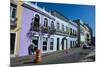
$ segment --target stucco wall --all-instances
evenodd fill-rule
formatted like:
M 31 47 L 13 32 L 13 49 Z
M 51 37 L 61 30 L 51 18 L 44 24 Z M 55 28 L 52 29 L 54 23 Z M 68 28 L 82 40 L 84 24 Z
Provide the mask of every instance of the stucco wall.
M 37 13 L 34 11 L 28 9 L 24 7 L 23 8 L 23 12 L 22 21 L 22 25 L 20 37 L 20 52 L 19 52 L 21 57 L 22 56 L 28 55 L 28 46 L 29 46 L 31 42 L 27 36 L 27 33 L 29 32 L 31 21 L 32 23 L 32 19 L 36 13 L 37 14 L 40 16 L 40 23 L 43 24 L 44 20 L 42 20 L 46 17 L 42 15 Z M 51 35 L 50 38 L 54 38 L 54 49 L 52 50 L 49 49 L 50 45 L 49 41 L 47 47 L 48 47 L 46 52 L 45 50 L 43 53 L 48 52 L 56 51 L 57 49 L 57 38 L 60 38 L 60 43 L 59 47 L 61 51 L 62 49 L 62 45 L 61 42 L 63 37 L 64 39 L 64 36 L 55 35 Z M 58 19 L 60 23 L 60 29 L 62 29 L 62 24 L 64 24 L 66 26 L 70 26 L 70 28 L 75 28 L 77 31 L 76 27 L 75 27 L 71 25 L 67 25 L 69 24 L 65 22 Z M 77 38 L 73 38 L 69 37 L 70 38 L 66 37 L 67 39 L 67 43 L 68 43 L 67 47 L 70 48 L 70 40 L 75 41 L 77 40 Z M 43 44 L 39 41 L 38 47 L 39 46 L 38 48 L 42 50 L 43 45 L 42 47 Z M 52 20 L 48 18 L 48 24 L 50 27 L 51 23 Z M 54 24 L 56 26 L 57 21 L 55 21 Z M 65 47 L 67 46 L 65 45 L 64 45 Z
M 28 37 L 27 36 L 27 32 L 29 32 L 30 24 L 32 22 L 32 18 L 34 14 L 34 12 L 28 9 L 23 7 L 23 11 L 22 24 L 21 34 L 20 39 L 20 56 L 27 55 L 28 53 L 28 46 L 30 45 L 30 41 Z

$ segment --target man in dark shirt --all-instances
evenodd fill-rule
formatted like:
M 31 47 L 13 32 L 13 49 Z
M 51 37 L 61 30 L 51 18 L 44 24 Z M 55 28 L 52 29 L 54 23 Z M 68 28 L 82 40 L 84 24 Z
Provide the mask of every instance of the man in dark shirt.
M 35 50 L 34 49 L 35 45 L 31 44 L 30 45 L 28 48 L 28 54 L 30 55 L 34 54 Z

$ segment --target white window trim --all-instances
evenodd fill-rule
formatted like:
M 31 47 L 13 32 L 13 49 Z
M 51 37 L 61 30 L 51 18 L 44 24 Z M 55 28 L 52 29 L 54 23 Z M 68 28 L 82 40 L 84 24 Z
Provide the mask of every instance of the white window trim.
M 13 9 L 16 9 L 16 13 L 17 13 L 17 8 L 12 6 L 11 7 L 11 11 L 10 16 L 12 19 L 11 15 L 12 17 L 12 13 Z M 16 16 L 17 14 L 14 15 Z
M 45 40 L 43 39 L 43 41 L 42 42 L 47 41 L 47 44 L 45 45 L 42 43 L 42 50 L 43 52 L 47 52 L 48 51 L 48 40 Z M 43 50 L 43 47 L 47 47 L 47 50 Z M 45 38 L 45 37 L 44 37 Z
M 50 47 L 53 46 L 53 49 L 49 49 L 52 51 L 54 50 L 54 42 L 54 38 L 51 38 L 50 37 Z M 52 46 L 51 43 L 51 42 L 53 42 Z M 51 39 L 52 39 L 53 39 L 52 41 Z

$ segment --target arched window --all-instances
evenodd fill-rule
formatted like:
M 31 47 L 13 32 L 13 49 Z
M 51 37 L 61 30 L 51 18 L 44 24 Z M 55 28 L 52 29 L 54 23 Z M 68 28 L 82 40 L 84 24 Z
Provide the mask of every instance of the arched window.
M 55 22 L 51 21 L 51 28 L 54 28 L 54 23 Z
M 48 19 L 46 17 L 44 20 L 44 26 L 47 27 L 48 27 Z
M 60 30 L 60 25 L 61 24 L 57 23 L 57 30 Z
M 39 27 L 40 18 L 38 14 L 36 14 L 34 18 L 34 25 L 35 27 Z

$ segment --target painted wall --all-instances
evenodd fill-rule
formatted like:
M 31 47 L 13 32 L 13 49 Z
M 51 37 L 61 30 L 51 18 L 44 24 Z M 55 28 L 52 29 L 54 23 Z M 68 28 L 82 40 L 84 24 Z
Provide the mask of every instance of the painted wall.
M 27 36 L 28 31 L 29 32 L 31 21 L 32 23 L 32 19 L 36 13 L 37 12 L 35 12 L 24 7 L 23 8 L 22 22 L 22 26 L 20 36 L 20 48 L 19 52 L 20 50 L 19 55 L 22 56 L 28 55 L 28 48 L 31 42 Z M 55 51 L 57 50 L 57 40 L 58 36 L 60 39 L 60 43 L 59 47 L 61 51 L 62 49 L 62 44 L 61 43 L 62 39 L 64 36 L 55 35 L 51 35 L 50 39 L 51 38 L 54 38 L 54 50 L 52 50 L 48 49 L 50 47 L 50 43 L 48 41 L 48 45 L 47 51 L 46 51 L 42 53 Z M 68 43 L 68 48 L 70 48 L 70 40 L 75 41 L 77 40 L 77 38 L 73 38 L 69 37 L 68 39 L 67 37 Z M 45 16 L 39 14 L 40 18 L 40 23 L 43 24 Z M 60 21 L 60 26 L 61 24 L 60 28 L 61 30 L 62 28 L 62 24 L 61 23 L 62 23 L 66 26 L 68 26 L 68 23 L 67 23 L 63 21 L 59 20 Z M 38 47 L 39 45 L 38 49 L 39 48 L 42 50 L 43 45 L 42 47 L 43 44 L 39 41 Z M 50 27 L 51 24 L 50 23 L 52 20 L 48 18 L 48 22 L 49 20 L 48 24 Z M 54 26 L 56 26 L 56 20 L 54 23 Z M 71 28 L 75 28 L 77 30 L 76 28 L 70 25 Z M 47 18 L 47 17 L 46 16 L 46 18 Z M 65 27 L 65 28 L 66 28 L 67 27 Z M 66 46 L 65 45 L 65 47 L 66 47 Z
M 34 12 L 28 9 L 23 7 L 23 12 L 22 23 L 22 27 L 20 37 L 20 54 L 19 52 L 20 56 L 28 55 L 28 46 L 30 45 L 30 41 L 28 37 L 27 36 L 28 31 L 29 33 L 30 25 L 31 21 L 32 23 L 32 18 L 34 14 Z

